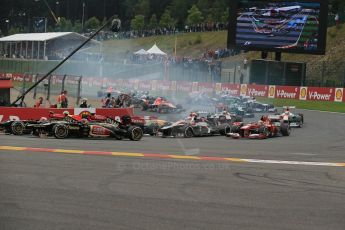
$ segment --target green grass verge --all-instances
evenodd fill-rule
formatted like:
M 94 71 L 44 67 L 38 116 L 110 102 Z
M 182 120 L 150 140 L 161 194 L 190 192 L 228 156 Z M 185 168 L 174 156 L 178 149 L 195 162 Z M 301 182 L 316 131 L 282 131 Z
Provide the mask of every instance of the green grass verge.
M 156 36 L 133 39 L 115 40 L 110 40 L 103 42 L 103 51 L 105 55 L 113 56 L 115 55 L 124 58 L 128 53 L 134 52 L 142 48 L 147 49 L 151 48 L 155 44 L 165 52 L 166 52 L 170 55 L 174 55 L 175 40 L 176 42 L 177 56 L 187 56 L 200 57 L 206 50 L 210 49 L 225 48 L 227 43 L 227 31 L 220 31 L 218 32 L 190 33 L 183 33 L 174 35 L 166 36 Z
M 266 103 L 273 103 L 276 107 L 289 106 L 296 106 L 296 108 L 301 109 L 316 110 L 323 111 L 338 112 L 345 113 L 345 103 L 337 102 L 333 102 L 313 101 L 304 101 L 288 99 L 276 99 L 258 98 L 258 101 Z

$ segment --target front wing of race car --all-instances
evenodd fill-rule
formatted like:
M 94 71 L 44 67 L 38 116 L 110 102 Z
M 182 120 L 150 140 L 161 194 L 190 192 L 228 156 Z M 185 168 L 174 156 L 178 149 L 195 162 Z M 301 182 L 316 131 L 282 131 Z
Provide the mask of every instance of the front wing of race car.
M 298 128 L 302 127 L 302 123 L 297 121 L 293 122 L 294 121 L 290 122 L 290 127 L 298 127 Z
M 257 134 L 251 134 L 247 136 L 247 138 L 252 139 L 267 139 L 267 136 L 261 133 Z M 242 136 L 238 133 L 227 133 L 226 136 L 229 137 L 233 138 L 234 139 L 240 139 L 241 137 Z

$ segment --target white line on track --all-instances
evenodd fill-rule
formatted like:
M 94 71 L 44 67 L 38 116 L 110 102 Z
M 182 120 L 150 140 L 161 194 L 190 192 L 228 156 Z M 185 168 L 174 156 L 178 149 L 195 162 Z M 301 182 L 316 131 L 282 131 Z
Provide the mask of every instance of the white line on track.
M 342 164 L 337 163 L 321 162 L 312 162 L 294 161 L 288 161 L 272 160 L 268 160 L 250 159 L 240 159 L 242 160 L 249 163 L 254 163 L 273 164 L 277 164 L 294 165 L 313 166 L 327 166 L 338 167 Z

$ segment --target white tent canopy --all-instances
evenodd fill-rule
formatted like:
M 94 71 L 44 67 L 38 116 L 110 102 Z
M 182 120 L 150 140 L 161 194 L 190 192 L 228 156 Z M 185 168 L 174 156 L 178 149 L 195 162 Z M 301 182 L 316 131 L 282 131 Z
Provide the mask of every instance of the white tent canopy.
M 149 54 L 146 50 L 142 49 L 138 50 L 140 51 L 134 52 L 134 54 L 139 55 L 145 55 Z
M 88 39 L 88 38 L 80 34 L 72 32 L 51 32 L 49 33 L 32 33 L 16 34 L 5 37 L 0 38 L 0 55 L 4 54 L 8 57 L 17 56 L 22 56 L 26 58 L 35 59 L 44 59 L 56 50 L 61 49 L 71 49 L 76 47 Z M 91 40 L 87 46 L 97 45 L 101 46 L 101 43 L 95 40 Z
M 149 54 L 162 55 L 168 55 L 165 53 L 157 47 L 156 43 L 155 45 L 154 45 L 147 51 Z

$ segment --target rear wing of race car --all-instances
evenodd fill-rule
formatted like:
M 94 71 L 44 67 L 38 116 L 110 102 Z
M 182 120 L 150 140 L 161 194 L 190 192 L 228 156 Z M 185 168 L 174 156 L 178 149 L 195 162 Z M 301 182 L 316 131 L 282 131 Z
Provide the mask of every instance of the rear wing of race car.
M 283 106 L 283 109 L 286 109 L 284 110 L 289 109 L 296 109 L 296 106 Z

